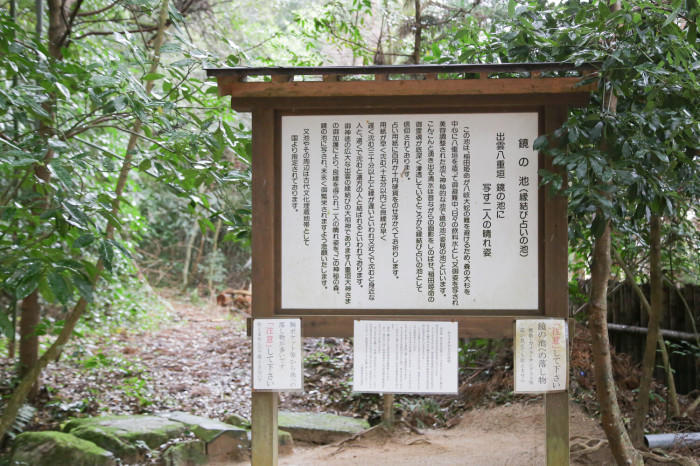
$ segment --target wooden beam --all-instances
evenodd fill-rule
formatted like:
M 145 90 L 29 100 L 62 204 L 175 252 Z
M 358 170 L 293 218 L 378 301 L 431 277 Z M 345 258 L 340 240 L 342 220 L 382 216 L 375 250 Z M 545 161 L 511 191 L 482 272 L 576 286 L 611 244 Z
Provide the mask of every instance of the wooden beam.
M 291 114 L 313 111 L 321 113 L 328 113 L 330 109 L 342 110 L 335 113 L 346 113 L 350 109 L 359 113 L 367 112 L 371 113 L 381 109 L 385 112 L 392 113 L 406 109 L 413 111 L 423 108 L 430 112 L 435 112 L 437 108 L 441 112 L 453 111 L 459 113 L 470 111 L 528 111 L 537 111 L 540 106 L 563 102 L 572 106 L 586 105 L 589 100 L 589 92 L 571 92 L 558 94 L 512 94 L 506 98 L 496 95 L 446 95 L 438 96 L 424 95 L 391 97 L 393 96 L 325 97 L 299 97 L 261 98 L 231 98 L 232 109 L 244 112 L 254 108 L 269 107 Z
M 278 83 L 284 83 L 293 81 L 293 75 L 271 75 L 271 82 Z
M 274 217 L 276 203 L 274 184 L 275 114 L 272 109 L 254 109 L 252 117 L 253 124 L 252 147 L 252 174 L 253 178 L 252 207 L 252 227 L 255 234 L 252 240 L 252 286 L 255 291 L 252 297 L 252 314 L 259 318 L 274 316 L 276 290 L 274 283 L 274 269 L 275 265 L 274 250 L 270 245 L 275 241 Z M 252 465 L 257 466 L 276 466 L 278 462 L 278 437 L 277 428 L 278 394 L 274 392 L 252 392 L 251 426 L 252 438 Z
M 334 81 L 314 82 L 310 81 L 278 82 L 241 82 L 230 77 L 220 77 L 219 85 L 222 95 L 232 95 L 232 100 L 244 98 L 326 97 L 338 97 L 417 96 L 421 95 L 442 96 L 469 95 L 497 95 L 587 93 L 595 87 L 592 85 L 576 87 L 581 78 L 542 78 L 538 79 L 518 78 L 510 78 L 467 80 L 462 79 L 446 80 L 398 80 L 376 81 Z
M 544 195 L 548 196 L 544 203 L 544 246 L 545 250 L 544 265 L 544 306 L 545 316 L 567 319 L 568 315 L 568 286 L 567 282 L 568 272 L 567 199 L 562 196 L 549 197 L 549 189 L 544 189 Z M 547 466 L 569 465 L 569 432 L 568 377 L 565 392 L 545 394 L 546 441 Z M 545 107 L 544 133 L 550 134 L 566 120 L 567 108 L 562 105 L 553 105 Z M 551 158 L 547 157 L 544 164 L 546 170 L 557 171 L 564 176 L 560 169 L 554 168 Z
M 274 313 L 276 292 L 274 282 L 275 261 L 274 250 L 271 246 L 275 240 L 275 209 L 276 201 L 274 189 L 274 157 L 275 125 L 274 111 L 270 109 L 258 109 L 253 111 L 252 158 L 252 229 L 255 233 L 252 243 L 252 287 L 254 291 L 252 298 L 252 315 L 259 318 L 272 317 Z
M 251 415 L 252 459 L 251 464 L 254 466 L 276 466 L 278 463 L 278 392 L 253 392 L 252 397 Z

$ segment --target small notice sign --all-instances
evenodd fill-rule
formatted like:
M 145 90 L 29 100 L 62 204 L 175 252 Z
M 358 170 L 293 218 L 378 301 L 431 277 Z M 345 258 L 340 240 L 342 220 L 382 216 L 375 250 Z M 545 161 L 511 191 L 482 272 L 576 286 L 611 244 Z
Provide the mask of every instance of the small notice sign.
M 354 321 L 354 355 L 353 388 L 355 392 L 433 394 L 453 394 L 458 392 L 458 324 L 453 322 L 378 321 Z
M 514 342 L 514 366 L 515 374 L 514 381 L 516 393 L 537 393 L 561 391 L 567 390 L 568 372 L 567 352 L 568 331 L 565 319 L 529 319 L 527 320 L 516 320 Z
M 301 324 L 300 319 L 254 319 L 253 324 L 253 391 L 294 391 L 303 389 L 303 378 L 301 344 Z

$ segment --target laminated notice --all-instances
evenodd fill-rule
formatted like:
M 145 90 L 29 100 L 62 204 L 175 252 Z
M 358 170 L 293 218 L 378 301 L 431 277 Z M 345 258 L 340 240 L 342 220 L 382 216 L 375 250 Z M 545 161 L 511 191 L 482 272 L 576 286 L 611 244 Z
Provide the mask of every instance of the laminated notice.
M 560 391 L 566 391 L 568 384 L 568 373 L 567 350 L 568 336 L 566 320 L 562 319 L 526 319 L 516 320 L 514 339 L 514 392 L 519 393 L 540 393 Z
M 458 390 L 458 324 L 454 322 L 377 321 L 354 321 L 354 353 L 353 392 L 433 394 L 455 394 Z
M 295 391 L 303 389 L 303 380 L 300 319 L 254 319 L 253 324 L 253 391 Z

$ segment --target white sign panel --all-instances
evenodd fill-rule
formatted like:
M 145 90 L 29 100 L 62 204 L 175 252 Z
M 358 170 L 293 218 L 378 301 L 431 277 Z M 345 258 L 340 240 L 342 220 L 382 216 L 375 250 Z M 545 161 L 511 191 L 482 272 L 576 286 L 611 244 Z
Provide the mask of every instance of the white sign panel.
M 538 113 L 502 113 L 494 114 L 445 114 L 282 116 L 281 147 L 281 306 L 287 309 L 474 309 L 519 310 L 538 309 L 538 154 L 531 148 L 538 134 Z
M 454 322 L 373 321 L 354 321 L 354 347 L 353 392 L 435 394 L 455 394 L 458 390 L 458 324 Z
M 532 319 L 528 320 L 516 320 L 514 343 L 514 349 L 515 393 L 538 393 L 556 391 L 563 391 L 567 389 L 567 377 L 568 373 L 567 352 L 568 330 L 565 319 Z
M 301 341 L 301 328 L 300 319 L 253 319 L 253 390 L 272 391 L 291 391 L 303 389 L 303 379 Z

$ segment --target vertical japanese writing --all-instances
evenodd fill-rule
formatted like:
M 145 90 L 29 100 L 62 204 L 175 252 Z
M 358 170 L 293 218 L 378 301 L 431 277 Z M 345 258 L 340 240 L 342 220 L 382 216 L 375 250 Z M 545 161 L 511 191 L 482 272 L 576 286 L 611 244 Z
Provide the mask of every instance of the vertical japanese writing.
M 530 178 L 526 175 L 521 175 L 518 179 L 519 207 L 519 255 L 526 258 L 529 254 L 529 194 Z M 527 138 L 519 138 L 519 150 L 525 149 L 522 153 L 518 161 L 519 167 L 525 168 L 529 166 L 529 160 L 528 156 L 529 142 Z
M 332 194 L 332 235 L 333 257 L 332 280 L 334 292 L 340 293 L 340 156 L 340 123 L 334 122 L 332 126 L 332 181 L 333 185 Z
M 471 190 L 471 136 L 469 127 L 465 126 L 462 131 L 462 150 L 463 154 L 462 163 L 462 196 L 463 212 L 462 216 L 463 242 L 463 291 L 466 296 L 471 295 Z
M 367 237 L 368 241 L 367 254 L 367 261 L 368 299 L 372 302 L 375 298 L 376 289 L 375 286 L 376 262 L 375 229 L 375 181 L 376 177 L 375 154 L 375 126 L 374 122 L 368 122 L 367 135 Z
M 439 289 L 441 296 L 446 296 L 447 278 L 447 176 L 447 160 L 446 147 L 447 143 L 446 128 L 446 122 L 442 119 L 439 123 L 439 180 L 439 215 L 438 219 L 439 231 Z
M 320 212 L 320 268 L 321 284 L 324 289 L 328 289 L 328 130 L 326 122 L 322 122 L 320 126 L 320 199 L 321 203 Z
M 297 373 L 300 367 L 300 360 L 298 357 L 297 351 L 289 351 L 289 380 L 297 380 L 297 378 L 300 374 Z M 294 323 L 289 325 L 289 340 L 296 345 L 297 338 L 299 338 L 297 332 L 297 326 L 300 325 L 298 321 Z
M 283 309 L 524 309 L 535 309 L 539 304 L 537 264 L 538 226 L 537 154 L 530 148 L 538 126 L 538 114 L 452 114 L 336 115 L 282 116 L 281 213 L 281 304 Z M 507 280 L 511 293 L 499 293 L 499 285 Z
M 482 253 L 483 257 L 492 257 L 492 219 L 491 215 L 492 205 L 492 183 L 482 183 L 482 190 Z
M 298 163 L 299 165 L 298 143 L 299 137 L 296 133 L 291 136 L 291 175 L 291 197 L 290 195 L 291 206 L 294 212 L 298 212 L 298 195 L 299 191 L 298 182 Z
M 311 199 L 310 171 L 311 163 L 309 145 L 310 147 L 310 129 L 305 127 L 303 134 L 303 162 L 302 175 L 303 197 L 303 224 L 304 228 L 303 233 L 304 244 L 308 247 L 310 245 Z
M 428 302 L 435 302 L 435 215 L 434 211 L 435 207 L 435 151 L 434 122 L 430 119 L 427 123 L 426 139 L 428 152 L 427 159 L 427 255 L 427 264 L 428 268 L 427 277 L 427 294 Z
M 391 218 L 392 246 L 392 273 L 395 278 L 399 278 L 399 165 L 399 123 L 395 121 L 392 125 L 391 174 L 392 174 L 391 183 L 392 202 L 391 203 L 392 214 Z
M 537 329 L 537 365 L 538 369 L 537 378 L 537 383 L 541 385 L 546 385 L 547 383 L 547 324 L 543 322 L 539 322 Z
M 379 179 L 379 197 L 380 213 L 379 217 L 380 221 L 380 237 L 382 241 L 386 241 L 387 237 L 387 152 L 387 125 L 385 121 L 381 121 L 379 124 L 379 153 L 379 166 L 380 170 Z
M 267 386 L 274 386 L 274 371 L 273 369 L 275 361 L 274 348 L 273 344 L 274 338 L 274 323 L 268 323 L 265 327 L 265 366 L 267 377 L 267 381 L 266 379 Z
M 453 306 L 459 306 L 460 286 L 460 263 L 459 240 L 459 230 L 460 226 L 459 217 L 459 209 L 460 205 L 459 194 L 460 181 L 459 174 L 459 123 L 454 120 L 451 123 L 451 181 L 451 227 L 450 231 L 451 245 L 451 263 L 452 299 L 451 301 Z
M 352 148 L 352 123 L 345 123 L 344 128 L 344 212 L 344 278 L 344 295 L 346 304 L 351 303 L 352 293 L 352 264 L 351 260 L 352 242 Z
M 364 177 L 363 159 L 364 145 L 364 129 L 359 121 L 355 128 L 355 151 L 356 155 L 355 162 L 355 221 L 356 225 L 355 234 L 355 249 L 356 261 L 355 265 L 356 275 L 356 284 L 361 288 L 363 287 L 364 273 L 364 223 L 363 219 L 364 209 L 363 181 Z
M 416 217 L 415 232 L 415 239 L 416 284 L 416 289 L 419 294 L 423 292 L 424 261 L 423 252 L 424 245 L 423 234 L 423 149 L 422 145 L 423 141 L 423 130 L 421 121 L 415 122 L 415 177 L 416 195 L 415 213 Z
M 411 121 L 404 121 L 403 124 L 403 163 L 404 165 L 400 176 L 410 181 L 411 154 Z
M 565 375 L 562 372 L 562 354 L 561 347 L 564 346 L 562 340 L 562 334 L 561 327 L 555 322 L 551 329 L 552 344 L 550 345 L 552 349 L 552 388 L 556 390 L 564 389 L 564 384 L 562 379 L 565 379 Z
M 504 181 L 506 177 L 505 152 L 505 132 L 498 132 L 496 135 L 496 178 L 499 180 L 496 184 L 496 219 L 505 219 L 506 201 L 506 185 Z

